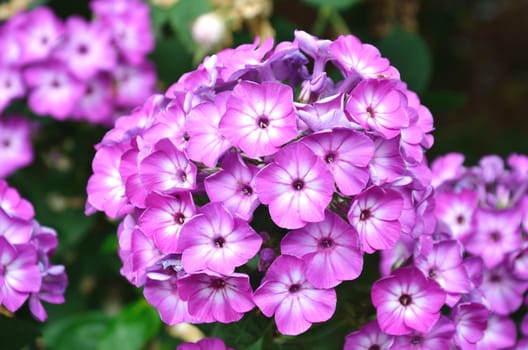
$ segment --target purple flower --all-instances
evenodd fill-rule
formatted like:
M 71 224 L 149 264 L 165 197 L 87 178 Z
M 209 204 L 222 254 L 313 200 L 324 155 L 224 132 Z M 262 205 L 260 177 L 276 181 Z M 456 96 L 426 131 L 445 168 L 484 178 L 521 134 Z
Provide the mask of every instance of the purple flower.
M 516 341 L 516 330 L 515 323 L 509 317 L 490 314 L 488 321 L 488 325 L 484 333 L 484 336 L 477 344 L 476 350 L 489 350 L 504 349 L 514 345 Z
M 516 279 L 511 273 L 505 264 L 501 264 L 492 269 L 484 269 L 483 274 L 483 281 L 479 288 L 482 293 L 489 304 L 490 310 L 499 315 L 507 315 L 515 311 L 521 306 L 523 299 L 523 294 L 528 286 L 528 282 Z
M 394 336 L 384 333 L 379 327 L 378 322 L 372 321 L 363 326 L 360 330 L 351 333 L 346 336 L 343 350 L 390 350 L 394 340 Z
M 519 229 L 521 220 L 520 213 L 517 209 L 507 209 L 499 211 L 495 210 L 478 209 L 475 216 L 476 228 L 475 233 L 471 235 L 465 245 L 468 252 L 482 257 L 486 268 L 493 268 L 503 261 L 506 254 L 514 251 L 520 248 L 521 242 L 521 235 Z
M 467 350 L 474 349 L 476 343 L 483 338 L 488 323 L 489 311 L 484 305 L 472 302 L 457 304 L 453 309 L 453 320 L 456 327 L 456 331 L 453 338 L 455 344 L 463 350 Z
M 226 110 L 226 101 L 229 96 L 228 92 L 217 95 L 214 102 L 205 101 L 199 104 L 192 109 L 189 114 L 186 121 L 185 126 L 190 138 L 187 144 L 186 149 L 189 158 L 195 161 L 201 162 L 211 168 L 215 167 L 218 159 L 223 153 L 231 147 L 231 143 L 219 132 L 219 123 Z
M 435 188 L 446 182 L 452 180 L 459 178 L 463 170 L 464 156 L 459 153 L 452 153 L 439 157 L 432 162 L 431 167 L 433 177 L 431 183 Z
M 187 158 L 186 154 L 178 150 L 174 144 L 168 139 L 161 139 L 154 147 L 153 152 L 142 160 L 139 167 L 139 171 L 141 182 L 149 192 L 156 191 L 163 193 L 168 193 L 194 189 L 196 185 L 196 177 L 197 169 L 195 165 Z
M 20 196 L 20 195 L 16 189 L 10 187 L 5 180 L 0 179 L 0 207 L 8 216 L 18 218 L 25 220 L 29 220 L 33 218 L 35 214 L 34 209 L 30 202 Z
M 35 247 L 30 244 L 25 244 L 11 245 L 4 237 L 0 237 L 0 305 L 4 305 L 9 311 L 14 312 L 26 301 L 31 293 L 39 291 L 42 281 L 40 271 L 37 265 L 37 256 Z
M 109 75 L 101 73 L 95 76 L 89 81 L 86 82 L 86 89 L 84 94 L 76 105 L 72 112 L 72 117 L 94 123 L 109 125 L 113 124 L 113 99 L 112 82 Z
M 340 218 L 337 214 L 327 211 L 324 221 L 317 223 L 310 223 L 302 228 L 290 232 L 281 240 L 281 253 L 302 258 L 306 264 L 306 278 L 315 288 L 329 288 L 334 287 L 345 280 L 353 280 L 360 275 L 363 265 L 362 253 L 360 248 L 358 235 L 354 228 Z
M 154 65 L 151 62 L 145 61 L 135 65 L 131 65 L 122 63 L 117 65 L 116 68 L 112 71 L 115 82 L 115 102 L 117 106 L 129 108 L 143 103 L 155 90 L 156 77 L 156 73 Z
M 90 23 L 79 17 L 72 16 L 67 19 L 65 26 L 65 34 L 54 54 L 77 78 L 84 80 L 91 78 L 99 71 L 111 71 L 116 65 L 116 54 L 110 42 L 110 32 L 107 27 L 100 22 L 95 21 Z
M 373 304 L 376 308 L 378 321 L 381 329 L 388 334 L 399 335 L 410 334 L 414 329 L 425 334 L 430 331 L 439 318 L 440 314 L 440 310 L 445 301 L 445 293 L 439 285 L 433 280 L 425 277 L 420 270 L 412 266 L 398 269 L 394 271 L 392 275 L 383 278 L 375 282 L 372 287 L 371 295 Z
M 33 151 L 30 136 L 30 126 L 29 121 L 24 118 L 12 116 L 8 118 L 0 118 L 0 159 L 2 159 L 2 165 L 0 168 L 0 178 L 4 178 L 13 173 L 19 168 L 29 165 L 33 159 Z
M 156 244 L 157 248 L 163 253 L 177 253 L 181 252 L 178 243 L 181 230 L 185 222 L 189 220 L 194 215 L 196 211 L 194 203 L 191 194 L 187 192 L 179 192 L 172 195 L 163 195 L 156 193 L 152 193 L 147 196 L 145 203 L 147 208 L 138 219 L 138 224 L 142 231 L 152 238 Z
M 233 273 L 235 267 L 240 266 L 256 255 L 262 243 L 262 239 L 249 225 L 246 221 L 235 217 L 219 202 L 208 204 L 201 208 L 198 214 L 185 223 L 180 232 L 179 247 L 182 251 L 182 260 L 185 271 L 191 273 L 207 269 L 211 271 L 226 275 Z
M 372 183 L 378 186 L 388 183 L 392 183 L 401 178 L 405 171 L 405 164 L 399 150 L 400 149 L 398 137 L 390 140 L 386 140 L 382 138 L 375 138 L 374 141 L 375 151 L 369 165 L 370 176 Z
M 410 350 L 414 349 L 419 350 L 428 350 L 449 349 L 451 344 L 451 340 L 455 330 L 455 328 L 452 321 L 442 315 L 429 332 L 423 334 L 419 332 L 415 331 L 410 334 L 397 336 L 394 338 L 394 342 L 390 349 L 393 350 Z
M 286 146 L 277 153 L 273 162 L 258 172 L 256 179 L 256 190 L 261 202 L 269 205 L 269 209 L 272 219 L 278 226 L 291 229 L 303 227 L 308 222 L 319 222 L 324 220 L 324 212 L 331 200 L 334 189 L 334 183 L 333 178 L 325 163 L 321 160 L 306 146 L 301 143 L 294 143 Z
M 234 273 L 227 276 L 205 273 L 191 274 L 181 277 L 178 281 L 179 294 L 182 299 L 187 301 L 189 313 L 201 322 L 219 322 L 228 323 L 237 321 L 241 319 L 245 313 L 252 309 L 255 305 L 252 296 L 252 290 L 249 282 L 249 278 L 246 274 Z
M 402 196 L 394 190 L 376 187 L 372 187 L 356 196 L 347 215 L 350 223 L 355 227 L 359 234 L 362 248 L 366 253 L 373 253 L 374 251 L 393 248 L 400 236 L 400 232 L 401 226 L 398 220 L 402 212 L 403 204 Z
M 24 71 L 24 79 L 29 88 L 31 89 L 28 101 L 30 108 L 36 113 L 42 115 L 48 114 L 60 120 L 66 119 L 73 110 L 85 91 L 85 86 L 83 82 L 68 72 L 62 64 L 54 61 L 43 62 L 35 66 L 31 66 Z
M 303 260 L 289 255 L 281 255 L 270 266 L 263 281 L 254 294 L 254 300 L 259 309 L 268 317 L 275 315 L 275 319 L 279 332 L 288 335 L 297 335 L 309 329 L 312 323 L 327 321 L 333 315 L 336 305 L 336 292 L 332 289 L 317 289 L 306 280 L 306 265 Z
M 406 111 L 407 101 L 405 96 L 402 92 L 395 88 L 393 83 L 388 80 L 367 79 L 360 82 L 351 93 L 346 105 L 345 110 L 350 119 L 360 124 L 366 130 L 373 130 L 386 139 L 390 139 L 399 135 L 401 130 L 409 125 L 409 119 Z
M 222 170 L 210 176 L 205 179 L 205 188 L 208 196 L 211 202 L 220 202 L 235 215 L 245 220 L 251 220 L 254 211 L 259 204 L 258 196 L 255 190 L 255 175 L 259 169 L 253 165 L 245 163 L 238 153 L 231 152 L 226 154 L 221 164 Z
M 325 161 L 329 169 L 332 173 L 339 190 L 346 195 L 355 195 L 362 191 L 369 179 L 369 175 L 367 167 L 374 153 L 374 144 L 370 138 L 357 132 L 348 129 L 340 128 L 329 131 L 315 133 L 302 139 L 302 143 L 309 147 L 319 158 Z
M 0 112 L 2 112 L 10 103 L 13 99 L 24 96 L 26 89 L 25 85 L 23 81 L 21 73 L 18 69 L 7 67 L 0 67 Z
M 217 338 L 204 338 L 195 343 L 186 342 L 179 345 L 176 350 L 234 350 L 231 348 L 227 348 L 223 341 Z
M 242 80 L 233 90 L 227 104 L 227 110 L 220 122 L 220 131 L 225 137 L 249 156 L 253 158 L 270 155 L 278 151 L 281 146 L 297 136 L 297 129 L 293 106 L 293 93 L 291 87 L 275 82 L 265 82 L 261 84 Z
M 462 242 L 466 242 L 475 229 L 474 213 L 478 204 L 478 193 L 469 189 L 465 189 L 458 193 L 447 191 L 437 193 L 435 203 L 435 215 L 441 224 L 446 227 L 448 233 L 454 238 Z

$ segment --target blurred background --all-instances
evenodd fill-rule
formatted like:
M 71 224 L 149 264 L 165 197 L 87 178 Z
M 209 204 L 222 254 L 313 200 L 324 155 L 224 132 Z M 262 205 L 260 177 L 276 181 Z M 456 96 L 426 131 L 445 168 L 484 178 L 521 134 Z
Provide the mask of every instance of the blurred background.
M 342 34 L 351 33 L 376 46 L 401 73 L 402 78 L 432 112 L 435 122 L 435 143 L 428 155 L 429 160 L 451 151 L 466 154 L 466 164 L 474 164 L 481 156 L 493 153 L 505 156 L 513 152 L 528 153 L 528 0 L 280 0 L 151 0 L 149 4 L 157 44 L 149 57 L 154 62 L 158 75 L 158 88 L 161 92 L 184 73 L 193 69 L 205 56 L 219 49 L 253 41 L 255 36 L 274 36 L 276 41 L 293 40 L 294 29 L 305 30 L 321 38 L 333 39 Z M 172 349 L 191 333 L 162 325 L 156 311 L 144 301 L 140 291 L 119 275 L 120 262 L 117 256 L 116 224 L 101 215 L 84 216 L 85 187 L 90 174 L 94 147 L 109 128 L 76 121 L 59 122 L 47 117 L 31 116 L 40 123 L 33 144 L 37 151 L 34 163 L 8 178 L 9 183 L 34 204 L 37 220 L 58 230 L 60 242 L 55 261 L 66 265 L 70 281 L 64 305 L 46 305 L 50 319 L 43 325 L 32 320 L 27 309 L 19 311 L 15 318 L 0 317 L 0 348 L 16 349 L 24 346 L 28 349 Z M 90 19 L 89 0 L 13 1 L 2 0 L 0 4 L 0 17 L 7 18 L 14 12 L 27 6 L 48 5 L 63 19 L 75 13 Z M 256 324 L 253 328 L 240 329 L 233 326 L 201 329 L 245 345 L 244 349 L 262 349 L 253 343 L 260 331 Z M 343 341 L 343 336 L 364 320 L 347 320 L 331 329 L 320 327 L 316 331 L 335 335 L 336 349 Z M 317 338 L 310 332 L 296 340 L 283 338 L 279 348 L 289 349 L 315 347 Z M 208 17 L 200 29 L 196 21 L 200 16 L 212 13 L 217 17 Z M 22 106 L 13 106 L 9 112 L 29 112 Z M 368 293 L 359 303 L 369 307 Z M 216 28 L 217 33 L 201 33 L 205 29 Z

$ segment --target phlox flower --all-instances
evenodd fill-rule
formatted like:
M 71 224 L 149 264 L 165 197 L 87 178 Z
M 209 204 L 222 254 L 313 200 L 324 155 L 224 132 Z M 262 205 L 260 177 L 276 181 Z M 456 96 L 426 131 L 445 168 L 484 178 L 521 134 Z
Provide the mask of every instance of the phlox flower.
M 390 349 L 393 350 L 430 350 L 449 349 L 452 344 L 451 340 L 455 331 L 455 328 L 453 322 L 445 316 L 441 316 L 429 332 L 425 333 L 414 331 L 411 334 L 395 336 L 394 338 L 394 342 Z
M 378 137 L 374 139 L 375 150 L 372 158 L 369 163 L 370 176 L 372 183 L 378 186 L 388 183 L 392 183 L 401 178 L 405 171 L 405 164 L 400 152 L 399 140 L 396 138 L 388 140 Z
M 523 295 L 528 286 L 528 281 L 519 280 L 513 276 L 511 272 L 507 267 L 505 263 L 502 263 L 492 269 L 484 269 L 482 283 L 479 288 L 489 305 L 490 310 L 499 315 L 507 315 L 517 310 L 522 305 L 523 299 Z
M 312 323 L 327 321 L 333 315 L 336 305 L 336 294 L 334 289 L 317 289 L 306 279 L 306 265 L 303 260 L 289 255 L 281 255 L 270 266 L 261 284 L 254 293 L 254 302 L 267 318 L 275 314 L 275 319 L 279 332 L 288 335 L 297 335 L 309 329 Z
M 10 175 L 21 167 L 28 165 L 33 161 L 33 151 L 30 136 L 30 125 L 29 121 L 21 117 L 12 116 L 8 118 L 0 118 L 0 158 L 2 163 L 0 169 L 0 179 Z
M 495 210 L 477 209 L 475 216 L 476 227 L 474 234 L 470 236 L 465 245 L 466 250 L 471 253 L 482 257 L 486 268 L 493 268 L 503 261 L 507 253 L 513 252 L 520 248 L 521 244 L 521 236 L 519 228 L 521 220 L 520 211 L 515 208 L 513 209 Z
M 484 337 L 477 343 L 476 350 L 489 350 L 506 349 L 515 344 L 517 336 L 516 327 L 514 321 L 510 318 L 506 316 L 500 316 L 492 313 L 489 317 L 487 327 L 484 333 Z
M 73 16 L 68 18 L 65 24 L 65 35 L 54 52 L 54 56 L 67 66 L 70 71 L 78 78 L 84 80 L 91 79 L 99 70 L 110 71 L 116 66 L 116 54 L 110 42 L 110 30 L 100 22 L 87 22 L 79 17 Z
M 205 180 L 205 189 L 209 198 L 213 202 L 220 202 L 235 215 L 245 220 L 250 220 L 256 207 L 260 204 L 255 188 L 255 176 L 259 168 L 250 164 L 246 164 L 239 154 L 235 152 L 227 153 L 221 163 L 221 170 L 209 176 Z
M 371 291 L 372 302 L 376 309 L 378 322 L 382 330 L 388 334 L 399 335 L 403 335 L 410 334 L 414 330 L 424 333 L 429 332 L 440 317 L 440 310 L 445 301 L 446 294 L 442 289 L 435 281 L 424 276 L 422 272 L 413 266 L 396 269 L 392 274 L 377 281 L 373 285 Z
M 25 220 L 29 220 L 33 218 L 35 214 L 34 209 L 31 203 L 25 199 L 20 196 L 19 192 L 15 189 L 9 186 L 5 180 L 0 179 L 0 207 L 8 216 L 13 217 L 19 218 Z
M 333 177 L 325 163 L 316 156 L 307 146 L 297 142 L 286 146 L 275 155 L 274 162 L 269 164 L 257 173 L 256 180 L 256 190 L 261 202 L 269 205 L 270 216 L 278 226 L 291 229 L 303 227 L 308 222 L 318 222 L 324 220 L 324 211 L 330 202 L 334 191 L 334 184 Z
M 148 236 L 152 237 L 158 249 L 163 253 L 176 253 L 180 252 L 178 241 L 181 229 L 186 221 L 190 219 L 195 214 L 196 210 L 191 194 L 188 192 L 179 192 L 171 195 L 164 195 L 156 193 L 152 193 L 148 195 L 145 201 L 147 208 L 141 215 L 138 220 L 138 224 L 141 229 Z
M 475 225 L 474 212 L 476 211 L 478 203 L 478 193 L 469 189 L 464 189 L 459 192 L 445 191 L 436 193 L 436 196 L 434 212 L 441 225 L 446 228 L 448 233 L 454 238 L 465 243 L 474 231 Z
M 431 183 L 435 188 L 446 182 L 459 178 L 462 174 L 464 170 L 463 164 L 465 159 L 463 155 L 459 153 L 449 153 L 434 160 L 431 164 L 432 175 L 432 179 Z
M 1 207 L 0 210 L 0 237 L 4 238 L 11 244 L 18 244 L 27 243 L 30 241 L 33 230 L 33 226 L 31 221 L 23 219 L 16 217 L 12 217 L 7 214 Z
M 335 213 L 326 210 L 325 220 L 318 223 L 310 223 L 300 229 L 291 231 L 281 240 L 281 253 L 302 258 L 306 264 L 306 278 L 315 288 L 329 288 L 334 287 L 345 280 L 353 280 L 360 275 L 363 265 L 362 253 L 360 248 L 358 235 L 354 228 L 344 221 Z
M 168 193 L 194 189 L 196 185 L 196 177 L 197 169 L 195 165 L 187 158 L 186 154 L 178 150 L 174 144 L 168 139 L 162 139 L 155 145 L 152 153 L 144 158 L 140 163 L 139 168 L 139 173 L 141 181 L 145 187 L 150 192 L 157 191 L 163 193 Z
M 362 191 L 369 179 L 369 175 L 367 166 L 372 158 L 374 151 L 374 144 L 369 137 L 349 129 L 341 128 L 337 128 L 330 131 L 324 131 L 312 134 L 302 139 L 302 143 L 309 147 L 320 159 L 324 160 L 332 174 L 339 189 L 344 195 L 355 195 Z
M 84 94 L 76 105 L 71 114 L 75 119 L 86 120 L 92 123 L 111 125 L 113 121 L 112 119 L 113 107 L 113 100 L 112 81 L 110 76 L 103 73 L 101 73 L 94 76 L 93 78 L 86 82 L 86 89 Z
M 446 240 L 434 244 L 432 248 L 427 254 L 416 257 L 415 262 L 415 266 L 419 268 L 424 274 L 437 281 L 440 286 L 448 293 L 447 302 L 450 306 L 453 306 L 461 294 L 470 292 L 471 288 L 471 283 L 468 275 L 463 263 L 463 249 L 457 240 Z
M 485 306 L 479 303 L 471 302 L 464 302 L 456 305 L 453 309 L 452 317 L 455 324 L 456 330 L 453 339 L 455 344 L 463 350 L 469 350 L 474 349 L 477 342 L 483 338 L 488 323 L 489 311 Z
M 24 96 L 26 89 L 24 82 L 23 84 L 22 76 L 21 72 L 17 69 L 9 67 L 2 66 L 0 69 L 0 112 L 2 112 L 10 103 L 13 99 Z
M 11 245 L 4 237 L 0 237 L 0 305 L 4 305 L 9 311 L 13 312 L 20 308 L 27 299 L 31 293 L 39 291 L 42 281 L 40 271 L 37 265 L 37 255 L 35 247 L 31 244 L 25 244 Z
M 235 350 L 231 348 L 227 348 L 223 341 L 218 338 L 204 338 L 195 343 L 186 342 L 179 345 L 176 350 Z
M 216 97 L 214 102 L 205 101 L 194 107 L 190 112 L 185 123 L 186 130 L 190 138 L 187 144 L 186 149 L 189 158 L 195 161 L 201 162 L 211 168 L 215 167 L 218 159 L 223 153 L 231 147 L 231 143 L 220 133 L 218 125 L 226 109 L 226 103 L 229 93 L 220 93 Z
M 403 204 L 402 196 L 396 191 L 391 189 L 385 189 L 378 187 L 372 187 L 357 195 L 353 202 L 348 213 L 348 217 L 350 224 L 354 226 L 359 234 L 362 249 L 367 253 L 373 253 L 374 251 L 393 248 L 400 236 L 400 232 L 401 226 L 398 220 L 402 212 Z
M 112 71 L 115 83 L 115 102 L 117 106 L 122 107 L 129 108 L 140 104 L 148 98 L 152 94 L 155 89 L 156 77 L 156 73 L 154 65 L 147 60 L 136 65 L 132 65 L 123 63 L 116 66 L 116 68 Z
M 382 331 L 376 321 L 371 321 L 363 326 L 358 330 L 347 335 L 345 339 L 345 344 L 343 350 L 390 350 L 394 340 L 394 336 L 388 334 Z
M 260 84 L 248 81 L 242 81 L 233 90 L 227 104 L 227 110 L 220 122 L 220 133 L 250 157 L 255 158 L 273 154 L 283 145 L 297 136 L 297 127 L 293 104 L 293 93 L 291 87 L 277 82 L 264 82 Z
M 402 129 L 408 127 L 409 123 L 408 115 L 406 110 L 407 104 L 407 100 L 405 96 L 402 92 L 395 88 L 393 83 L 389 80 L 368 79 L 360 82 L 351 93 L 345 107 L 345 111 L 350 119 L 360 124 L 366 130 L 371 130 L 375 131 L 385 139 L 390 139 L 399 135 Z
M 233 273 L 235 267 L 241 266 L 257 254 L 263 239 L 251 228 L 247 222 L 234 216 L 219 202 L 213 202 L 200 208 L 199 214 L 194 216 L 184 224 L 181 230 L 178 245 L 182 252 L 182 263 L 186 272 L 191 273 L 207 269 L 214 272 L 226 275 Z
M 224 276 L 210 273 L 201 273 L 197 274 L 189 274 L 182 277 L 178 281 L 179 294 L 182 299 L 188 302 L 188 309 L 190 314 L 200 322 L 217 322 L 228 323 L 237 321 L 241 319 L 245 313 L 253 309 L 255 305 L 252 296 L 252 291 L 248 275 L 237 273 L 233 273 L 228 276 Z

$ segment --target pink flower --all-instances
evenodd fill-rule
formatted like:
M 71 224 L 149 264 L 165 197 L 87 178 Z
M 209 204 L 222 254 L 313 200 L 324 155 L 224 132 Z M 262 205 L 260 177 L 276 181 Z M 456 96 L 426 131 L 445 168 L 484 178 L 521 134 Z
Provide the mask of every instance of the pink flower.
M 352 91 L 345 107 L 345 111 L 350 119 L 360 124 L 366 130 L 373 130 L 386 139 L 390 139 L 399 135 L 402 129 L 409 125 L 409 120 L 406 110 L 407 104 L 407 100 L 404 94 L 395 87 L 393 82 L 389 80 L 373 79 L 368 79 L 360 82 Z
M 400 236 L 400 232 L 401 226 L 398 220 L 402 212 L 403 204 L 402 196 L 395 190 L 372 187 L 356 196 L 348 213 L 349 222 L 357 229 L 363 250 L 367 253 L 373 253 L 374 251 L 393 248 Z
M 186 342 L 179 345 L 176 350 L 235 350 L 231 348 L 227 348 L 223 341 L 217 338 L 204 338 L 195 343 Z
M 452 344 L 451 340 L 455 331 L 455 328 L 452 321 L 445 316 L 441 316 L 429 332 L 423 334 L 419 332 L 415 331 L 410 334 L 397 336 L 394 338 L 394 342 L 390 349 L 393 350 L 430 350 L 449 349 Z
M 463 350 L 469 350 L 474 349 L 477 342 L 483 338 L 485 329 L 486 331 L 489 315 L 489 310 L 482 304 L 473 302 L 459 303 L 453 309 L 453 320 L 456 327 L 456 331 L 453 337 L 454 342 Z
M 220 156 L 231 147 L 231 143 L 220 133 L 219 128 L 220 120 L 224 114 L 226 109 L 226 101 L 229 96 L 229 93 L 219 93 L 216 97 L 214 102 L 203 102 L 194 107 L 190 112 L 185 123 L 185 126 L 190 138 L 187 144 L 186 149 L 190 159 L 203 163 L 209 167 L 214 168 Z
M 213 174 L 205 179 L 205 188 L 208 196 L 211 202 L 220 202 L 235 215 L 245 220 L 251 220 L 253 212 L 260 203 L 255 188 L 255 175 L 259 169 L 253 165 L 245 163 L 238 153 L 231 152 L 226 154 L 221 164 L 222 170 Z
M 394 340 L 394 336 L 387 334 L 380 329 L 378 323 L 375 321 L 371 321 L 363 326 L 360 330 L 351 333 L 346 336 L 343 350 L 390 350 Z
M 0 178 L 3 178 L 13 173 L 21 167 L 29 165 L 33 160 L 33 150 L 31 142 L 30 127 L 29 121 L 24 118 L 12 116 L 8 118 L 0 118 L 0 159 L 2 160 L 2 164 L 0 167 Z
M 263 281 L 254 294 L 254 300 L 259 309 L 268 317 L 275 315 L 275 319 L 279 332 L 288 335 L 297 335 L 309 329 L 312 323 L 327 321 L 333 315 L 336 305 L 336 292 L 332 289 L 316 289 L 306 278 L 306 266 L 302 259 L 287 255 L 281 255 L 270 266 Z
M 510 318 L 506 316 L 501 316 L 492 314 L 489 317 L 487 327 L 484 333 L 484 336 L 477 344 L 476 350 L 490 350 L 505 349 L 515 344 L 517 336 L 516 327 L 514 321 Z
M 293 93 L 290 87 L 277 82 L 266 82 L 259 84 L 248 81 L 242 81 L 233 89 L 232 94 L 227 103 L 227 110 L 220 122 L 220 131 L 225 137 L 249 156 L 255 158 L 273 154 L 283 145 L 297 136 L 296 120 L 293 107 Z
M 181 277 L 178 281 L 178 286 L 180 297 L 184 300 L 188 302 L 188 307 L 189 313 L 201 322 L 217 322 L 228 323 L 240 320 L 246 312 L 250 311 L 255 305 L 252 298 L 252 290 L 249 281 L 249 276 L 238 273 L 233 273 L 228 276 L 213 274 L 199 273 L 201 274 L 191 274 Z
M 388 334 L 399 335 L 409 334 L 414 330 L 424 333 L 429 332 L 440 317 L 440 310 L 445 301 L 445 293 L 442 289 L 434 280 L 426 278 L 421 271 L 414 267 L 410 266 L 395 270 L 391 276 L 385 277 L 375 282 L 372 287 L 371 294 L 373 304 L 376 308 L 378 321 L 381 329 Z
M 196 178 L 197 168 L 187 157 L 183 152 L 179 151 L 173 143 L 168 139 L 161 139 L 154 147 L 153 152 L 142 160 L 139 167 L 140 180 L 149 192 L 157 191 L 163 193 L 168 193 L 194 189 L 196 185 Z
M 334 189 L 334 183 L 333 178 L 325 163 L 321 160 L 306 146 L 301 143 L 294 143 L 286 146 L 276 154 L 274 161 L 258 172 L 256 179 L 256 190 L 262 203 L 268 204 L 271 217 L 278 226 L 291 229 L 303 227 L 308 222 L 318 222 L 324 220 L 324 212 L 331 200 Z
M 528 286 L 528 281 L 519 280 L 514 277 L 511 272 L 504 263 L 502 263 L 492 269 L 484 269 L 483 274 L 483 281 L 479 288 L 482 293 L 489 304 L 490 310 L 499 315 L 507 315 L 517 310 L 522 305 L 523 299 L 523 295 Z
M 138 219 L 138 224 L 142 231 L 148 236 L 152 237 L 158 249 L 163 253 L 177 253 L 181 252 L 178 243 L 181 229 L 186 221 L 187 221 L 195 214 L 196 210 L 191 194 L 187 192 L 179 192 L 172 195 L 163 195 L 156 193 L 152 193 L 148 195 L 145 201 L 147 208 Z
M 444 226 L 452 237 L 462 242 L 465 243 L 474 231 L 475 225 L 474 212 L 476 211 L 478 203 L 478 193 L 469 189 L 465 189 L 459 192 L 444 191 L 436 193 L 435 208 L 435 215 L 438 219 L 440 224 Z
M 281 240 L 281 253 L 302 258 L 306 264 L 306 278 L 315 288 L 329 288 L 334 287 L 345 280 L 353 280 L 360 275 L 363 265 L 362 253 L 360 248 L 358 235 L 354 228 L 340 218 L 337 214 L 327 211 L 324 221 L 317 223 L 310 223 L 302 228 L 290 232 Z
M 28 299 L 30 293 L 39 291 L 42 280 L 39 268 L 37 264 L 37 253 L 35 247 L 31 244 L 27 244 L 11 245 L 4 237 L 0 237 L 0 305 L 4 305 L 9 311 L 14 312 Z
M 26 88 L 23 82 L 21 73 L 18 69 L 2 66 L 0 69 L 0 112 L 4 111 L 4 110 L 10 103 L 14 99 L 19 97 L 23 97 L 26 91 Z
M 201 208 L 198 214 L 185 223 L 181 230 L 178 245 L 182 252 L 182 260 L 185 271 L 191 273 L 207 269 L 211 271 L 226 275 L 233 273 L 235 267 L 242 265 L 257 254 L 263 239 L 251 228 L 247 222 L 239 218 L 234 217 L 221 203 L 216 202 L 208 204 Z
M 401 178 L 405 171 L 405 164 L 400 152 L 399 140 L 396 138 L 388 140 L 378 137 L 374 139 L 375 151 L 369 165 L 370 176 L 372 183 L 378 186 L 388 183 L 392 183 Z
M 370 138 L 362 134 L 356 132 L 349 129 L 340 128 L 329 131 L 325 131 L 312 134 L 302 139 L 302 143 L 306 145 L 321 159 L 325 161 L 329 169 L 332 173 L 339 190 L 346 195 L 355 195 L 362 191 L 369 179 L 369 175 L 367 166 L 372 158 L 374 151 L 374 144 Z

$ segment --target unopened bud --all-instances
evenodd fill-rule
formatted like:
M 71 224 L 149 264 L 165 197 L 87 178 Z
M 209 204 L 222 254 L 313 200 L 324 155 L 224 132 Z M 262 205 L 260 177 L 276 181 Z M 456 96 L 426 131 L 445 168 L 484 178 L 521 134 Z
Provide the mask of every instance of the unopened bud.
M 192 28 L 192 36 L 195 42 L 204 49 L 209 50 L 213 48 L 221 42 L 224 37 L 225 33 L 225 25 L 223 20 L 220 16 L 213 12 L 212 12 L 201 15 L 194 22 Z

